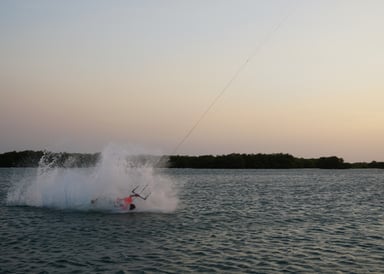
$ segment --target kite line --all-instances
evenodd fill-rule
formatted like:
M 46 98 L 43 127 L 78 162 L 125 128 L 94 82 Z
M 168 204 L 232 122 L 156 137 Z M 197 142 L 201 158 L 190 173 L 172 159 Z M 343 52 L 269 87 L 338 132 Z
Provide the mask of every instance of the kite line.
M 264 37 L 257 45 L 251 53 L 239 67 L 232 76 L 226 84 L 220 91 L 192 126 L 174 148 L 171 155 L 175 155 L 179 149 L 185 142 L 199 125 L 202 121 L 228 89 L 232 86 L 233 83 L 247 66 L 250 62 L 261 50 L 269 41 L 272 37 L 284 24 L 288 19 L 293 12 L 295 8 L 291 8 L 283 17 Z

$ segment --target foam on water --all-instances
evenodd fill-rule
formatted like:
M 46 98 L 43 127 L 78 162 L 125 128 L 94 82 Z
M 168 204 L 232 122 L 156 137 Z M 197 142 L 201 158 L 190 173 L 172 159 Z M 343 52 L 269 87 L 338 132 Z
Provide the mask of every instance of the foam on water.
M 83 169 L 75 168 L 55 168 L 55 158 L 46 153 L 41 160 L 35 176 L 16 182 L 9 190 L 7 196 L 7 205 L 14 205 L 43 207 L 76 210 L 120 211 L 113 206 L 116 199 L 130 195 L 136 186 L 138 191 L 142 191 L 143 196 L 150 194 L 147 200 L 135 199 L 136 208 L 133 212 L 171 212 L 175 210 L 178 204 L 176 183 L 159 169 L 154 167 L 158 160 L 147 156 L 146 152 L 141 149 L 135 149 L 114 145 L 108 145 L 101 154 L 100 160 L 94 168 Z M 97 199 L 95 203 L 90 202 Z

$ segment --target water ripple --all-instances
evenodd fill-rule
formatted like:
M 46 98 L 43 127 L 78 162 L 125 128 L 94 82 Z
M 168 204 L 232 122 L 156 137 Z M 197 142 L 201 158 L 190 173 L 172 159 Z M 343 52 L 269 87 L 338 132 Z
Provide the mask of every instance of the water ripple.
M 40 208 L 7 206 L 1 201 L 0 246 L 1 244 L 0 273 L 160 273 L 283 273 L 368 273 L 380 273 L 384 267 L 384 191 L 383 170 L 362 171 L 283 170 L 279 171 L 199 170 L 170 170 L 168 175 L 185 185 L 179 195 L 183 205 L 172 214 L 145 213 L 123 214 L 108 214 L 100 212 L 89 212 L 63 211 Z M 10 170 L 0 171 L 1 200 L 5 198 L 4 192 L 12 181 L 9 176 Z

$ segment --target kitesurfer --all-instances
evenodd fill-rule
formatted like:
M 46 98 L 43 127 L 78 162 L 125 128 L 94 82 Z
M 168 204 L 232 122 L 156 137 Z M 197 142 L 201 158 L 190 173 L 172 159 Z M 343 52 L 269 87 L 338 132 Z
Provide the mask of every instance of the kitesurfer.
M 136 193 L 134 193 L 126 197 L 122 198 L 118 198 L 116 199 L 115 204 L 116 206 L 121 208 L 125 210 L 129 208 L 129 210 L 134 210 L 136 207 L 134 203 L 133 204 L 133 199 L 136 198 L 140 198 L 144 200 L 146 200 L 147 197 L 143 197 L 140 195 Z
M 141 190 L 140 194 L 134 191 L 139 187 L 137 187 L 132 190 L 132 194 L 131 194 L 128 196 L 121 198 L 116 198 L 116 200 L 114 202 L 114 207 L 119 208 L 125 210 L 129 209 L 130 210 L 134 210 L 136 207 L 134 203 L 133 202 L 134 199 L 139 198 L 143 200 L 146 200 L 149 196 L 152 193 L 148 192 L 146 196 L 141 196 L 141 195 L 146 188 L 148 186 L 146 186 Z M 97 203 L 98 199 L 99 198 L 96 198 L 91 200 L 91 204 L 94 205 Z

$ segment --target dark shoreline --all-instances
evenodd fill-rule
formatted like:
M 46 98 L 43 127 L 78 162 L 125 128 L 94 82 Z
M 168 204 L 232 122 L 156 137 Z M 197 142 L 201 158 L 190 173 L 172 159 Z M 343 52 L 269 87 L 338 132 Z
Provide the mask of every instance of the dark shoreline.
M 178 168 L 213 169 L 292 169 L 311 168 L 334 169 L 369 168 L 384 169 L 384 162 L 379 162 L 373 161 L 369 163 L 364 162 L 352 163 L 347 163 L 341 158 L 335 156 L 305 159 L 307 158 L 298 158 L 288 154 L 279 153 L 269 154 L 244 154 L 232 153 L 232 154 L 212 156 L 212 155 L 193 156 L 175 155 L 160 157 L 162 156 L 137 156 L 138 163 L 150 161 L 153 163 L 157 162 L 159 167 Z M 70 168 L 81 167 L 91 167 L 96 165 L 100 158 L 100 153 L 89 154 L 87 153 L 69 153 L 63 152 L 57 153 L 45 151 L 35 151 L 28 150 L 19 152 L 13 151 L 0 154 L 0 167 L 38 167 L 41 162 L 47 164 L 52 167 L 66 167 Z M 165 162 L 161 159 L 167 159 Z

